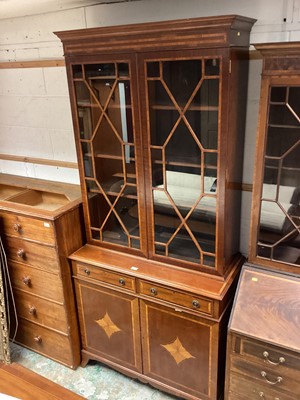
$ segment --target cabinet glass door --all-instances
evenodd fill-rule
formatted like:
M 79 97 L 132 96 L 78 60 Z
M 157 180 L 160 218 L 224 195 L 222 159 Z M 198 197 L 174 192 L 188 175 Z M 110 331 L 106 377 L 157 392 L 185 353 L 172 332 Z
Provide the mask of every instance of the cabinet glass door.
M 107 62 L 109 63 L 86 64 L 73 65 L 73 78 L 76 96 L 79 131 L 79 143 L 81 147 L 85 184 L 88 200 L 87 209 L 91 240 L 105 242 L 140 249 L 140 237 L 137 190 L 135 148 L 133 126 L 132 99 L 130 73 L 130 64 L 125 62 Z
M 271 260 L 300 265 L 300 208 L 299 204 L 300 194 L 300 86 L 271 86 L 269 95 L 268 114 L 266 132 L 266 145 L 264 159 L 264 168 L 259 225 L 257 251 L 258 256 Z
M 154 217 L 154 254 L 186 261 L 211 267 L 215 266 L 216 212 L 218 149 L 220 72 L 221 64 L 220 58 L 198 57 L 193 59 L 163 60 L 150 60 L 145 63 L 148 100 L 148 129 L 150 140 L 152 183 L 152 197 Z

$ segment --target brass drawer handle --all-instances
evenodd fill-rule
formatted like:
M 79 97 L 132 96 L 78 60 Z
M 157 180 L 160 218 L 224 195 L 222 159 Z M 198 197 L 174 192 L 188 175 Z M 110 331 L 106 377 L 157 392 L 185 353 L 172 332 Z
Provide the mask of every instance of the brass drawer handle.
M 266 399 L 264 392 L 259 392 L 259 397 L 263 399 Z M 274 400 L 281 400 L 277 397 L 275 397 Z
M 29 309 L 29 314 L 34 315 L 36 315 L 36 307 L 34 306 L 30 306 Z
M 125 286 L 125 282 L 126 283 L 124 279 L 122 278 L 120 278 L 119 281 L 120 285 Z
M 89 276 L 91 272 L 90 271 L 87 267 L 86 269 L 85 267 L 84 272 L 87 276 Z
M 42 342 L 42 337 L 39 335 L 34 337 L 35 342 L 40 343 Z
M 157 295 L 157 289 L 155 288 L 151 288 L 150 291 L 151 294 L 155 296 Z
M 22 230 L 21 224 L 17 223 L 16 223 L 14 224 L 13 225 L 13 230 L 16 232 L 20 232 L 21 228 Z
M 280 376 L 277 377 L 275 381 L 272 381 L 268 379 L 267 374 L 265 371 L 261 371 L 261 375 L 265 380 L 268 384 L 273 385 L 275 385 L 282 382 L 283 380 L 284 379 Z
M 199 301 L 195 300 L 192 301 L 192 306 L 197 309 L 200 308 L 200 304 Z
M 24 276 L 22 281 L 23 281 L 24 284 L 28 286 L 32 285 L 31 284 L 31 278 L 28 276 Z
M 25 250 L 23 249 L 18 249 L 17 254 L 18 257 L 22 259 L 25 259 Z
M 285 358 L 283 357 L 279 357 L 278 362 L 271 361 L 269 358 L 269 353 L 266 351 L 264 351 L 263 354 L 263 356 L 267 361 L 269 363 L 272 365 L 279 365 L 285 363 Z

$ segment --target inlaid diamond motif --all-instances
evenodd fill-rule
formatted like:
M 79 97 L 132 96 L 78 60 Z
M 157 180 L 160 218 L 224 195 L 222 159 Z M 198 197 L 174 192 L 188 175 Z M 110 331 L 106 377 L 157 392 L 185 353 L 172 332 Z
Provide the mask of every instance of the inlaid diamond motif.
M 107 313 L 106 313 L 104 317 L 101 319 L 95 321 L 104 331 L 108 337 L 109 339 L 115 333 L 121 331 L 113 322 Z
M 196 358 L 190 354 L 183 346 L 178 337 L 177 337 L 174 342 L 169 344 L 164 345 L 160 345 L 163 347 L 168 351 L 175 360 L 178 366 L 183 360 L 191 358 Z

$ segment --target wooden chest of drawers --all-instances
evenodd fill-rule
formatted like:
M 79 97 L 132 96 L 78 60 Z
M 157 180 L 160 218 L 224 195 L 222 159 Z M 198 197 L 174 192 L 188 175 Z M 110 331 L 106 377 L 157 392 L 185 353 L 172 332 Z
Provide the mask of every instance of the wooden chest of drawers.
M 76 368 L 80 362 L 80 343 L 71 275 L 68 259 L 68 255 L 82 245 L 80 191 L 77 186 L 47 182 L 33 179 L 0 175 L 0 230 L 8 261 L 10 275 L 12 283 L 18 319 L 18 328 L 16 338 L 18 343 L 72 368 Z
M 242 272 L 229 327 L 227 355 L 226 400 L 260 399 L 270 400 L 295 400 L 300 398 L 300 277 L 294 277 L 289 275 L 248 266 L 244 266 Z

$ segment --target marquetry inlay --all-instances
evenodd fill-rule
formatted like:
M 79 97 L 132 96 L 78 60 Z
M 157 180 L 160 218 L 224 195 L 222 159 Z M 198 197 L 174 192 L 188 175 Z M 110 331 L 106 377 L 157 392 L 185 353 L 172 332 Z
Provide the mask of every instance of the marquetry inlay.
M 115 333 L 121 331 L 113 322 L 107 313 L 106 313 L 104 317 L 101 319 L 95 321 L 104 331 L 108 337 L 109 338 Z
M 175 360 L 178 366 L 183 360 L 191 358 L 196 358 L 190 354 L 184 347 L 180 341 L 178 337 L 177 337 L 174 342 L 169 344 L 164 345 L 160 345 L 163 347 L 168 351 Z

